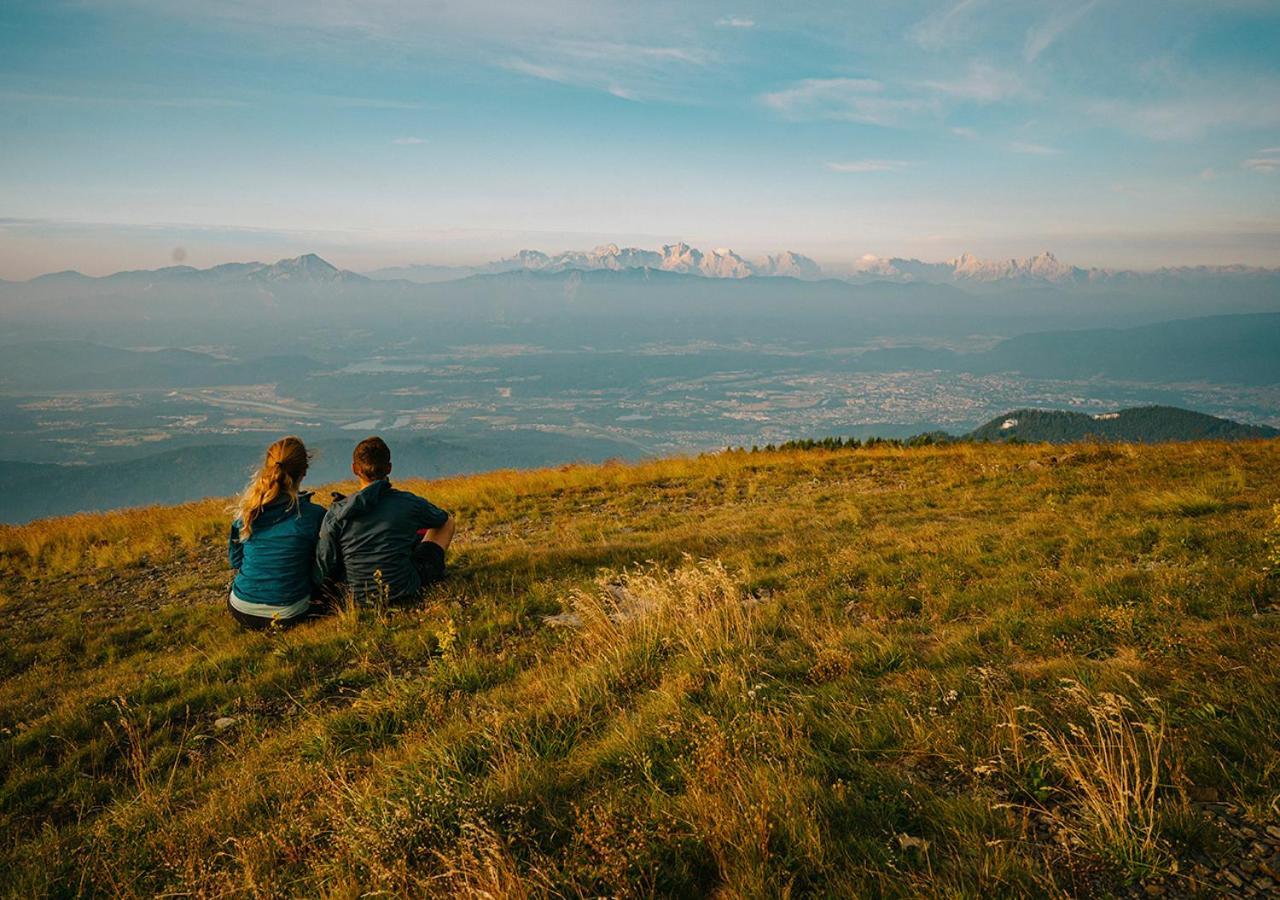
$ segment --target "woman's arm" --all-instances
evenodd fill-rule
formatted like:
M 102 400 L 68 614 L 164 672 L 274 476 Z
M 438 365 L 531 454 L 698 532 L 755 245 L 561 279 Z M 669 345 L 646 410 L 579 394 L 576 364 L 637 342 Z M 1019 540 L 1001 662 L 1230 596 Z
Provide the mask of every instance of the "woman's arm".
M 237 572 L 241 568 L 243 561 L 243 545 L 239 537 L 239 525 L 238 521 L 233 521 L 230 528 L 228 547 L 228 556 L 230 567 Z

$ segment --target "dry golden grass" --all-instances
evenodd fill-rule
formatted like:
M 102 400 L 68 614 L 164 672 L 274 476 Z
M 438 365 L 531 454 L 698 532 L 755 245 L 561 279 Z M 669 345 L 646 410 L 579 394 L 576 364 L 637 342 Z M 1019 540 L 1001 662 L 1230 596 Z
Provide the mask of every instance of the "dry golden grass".
M 1168 850 L 1159 833 L 1162 793 L 1172 786 L 1166 741 L 1167 725 L 1159 702 L 1153 697 L 1143 697 L 1136 703 L 1117 693 L 1092 691 L 1077 682 L 1068 682 L 1063 690 L 1069 702 L 1083 711 L 1085 723 L 1070 722 L 1064 731 L 1037 725 L 1034 732 L 1050 764 L 1067 779 L 1069 795 L 1077 808 L 1062 809 L 1056 816 L 1065 829 L 1079 831 L 1079 842 L 1097 852 L 1113 856 L 1129 870 L 1153 869 L 1166 859 Z M 1170 802 L 1181 802 L 1175 793 Z
M 414 609 L 348 607 L 329 619 L 279 634 L 243 634 L 225 616 L 224 502 L 53 520 L 0 531 L 6 643 L 0 649 L 0 868 L 10 895 L 223 894 L 553 896 L 1010 896 L 1106 893 L 1171 866 L 1192 850 L 1166 813 L 1184 814 L 1182 787 L 1212 788 L 1260 815 L 1280 806 L 1280 586 L 1273 574 L 1280 477 L 1275 443 L 1124 448 L 959 447 L 758 453 L 405 483 L 459 514 L 452 576 Z M 1046 841 L 1029 823 L 1029 809 L 1049 815 L 1071 842 Z

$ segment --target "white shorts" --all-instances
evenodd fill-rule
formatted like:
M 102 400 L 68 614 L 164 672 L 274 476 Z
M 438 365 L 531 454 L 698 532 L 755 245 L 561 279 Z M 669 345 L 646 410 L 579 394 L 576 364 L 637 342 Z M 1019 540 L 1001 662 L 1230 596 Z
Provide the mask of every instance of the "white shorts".
M 243 614 L 266 619 L 274 619 L 285 620 L 294 618 L 305 613 L 309 610 L 311 603 L 310 597 L 306 597 L 292 604 L 286 606 L 258 603 L 241 599 L 232 591 L 229 598 L 230 605 L 237 611 Z

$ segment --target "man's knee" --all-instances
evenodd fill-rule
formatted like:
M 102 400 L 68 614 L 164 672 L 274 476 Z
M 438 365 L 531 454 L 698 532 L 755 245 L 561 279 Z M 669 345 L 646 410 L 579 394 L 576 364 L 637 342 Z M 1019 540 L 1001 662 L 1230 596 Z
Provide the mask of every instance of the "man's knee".
M 412 557 L 414 566 L 418 573 L 421 581 L 424 586 L 439 580 L 444 577 L 445 567 L 445 549 L 440 543 L 429 539 L 425 539 L 414 548 Z
M 437 544 L 443 549 L 447 549 L 456 531 L 456 521 L 451 515 L 442 525 L 436 528 L 426 530 L 423 534 L 423 542 L 431 542 Z

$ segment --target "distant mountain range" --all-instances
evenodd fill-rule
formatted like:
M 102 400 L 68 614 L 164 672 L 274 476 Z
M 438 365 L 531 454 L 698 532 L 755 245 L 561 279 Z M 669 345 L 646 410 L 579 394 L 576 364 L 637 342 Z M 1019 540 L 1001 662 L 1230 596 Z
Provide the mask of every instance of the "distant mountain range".
M 1008 336 L 1053 330 L 1123 328 L 1197 316 L 1280 312 L 1280 270 L 1192 269 L 1057 281 L 1042 280 L 1055 270 L 1046 259 L 1007 270 L 1033 274 L 988 281 L 926 280 L 920 268 L 898 278 L 864 276 L 862 280 L 804 279 L 783 274 L 791 270 L 812 271 L 798 254 L 779 254 L 751 264 L 729 250 L 707 254 L 677 243 L 656 254 L 667 269 L 629 265 L 651 260 L 633 247 L 551 257 L 526 253 L 521 268 L 429 283 L 376 279 L 337 268 L 313 254 L 269 263 L 226 264 L 205 269 L 182 266 L 93 277 L 67 272 L 0 286 L 0 319 L 6 324 L 5 342 L 72 338 L 122 346 L 234 345 L 251 358 L 312 352 L 295 343 L 304 336 L 315 347 L 336 342 L 350 354 L 358 342 L 375 346 L 389 339 L 413 339 L 436 346 L 511 341 L 564 349 L 583 346 L 620 349 L 675 339 L 725 343 L 791 341 L 809 348 L 868 345 L 885 336 L 900 346 L 918 337 Z M 1061 369 L 1076 371 L 1124 336 L 1097 334 L 1084 341 L 1085 357 L 1061 359 Z M 1215 345 L 1191 333 L 1184 342 L 1199 356 L 1230 357 Z M 1145 355 L 1144 368 L 1163 372 L 1177 357 Z M 956 271 L 986 271 L 971 259 Z
M 1189 410 L 1166 406 L 1148 406 L 1090 415 L 1071 411 L 1035 409 L 1018 409 L 997 417 L 965 436 L 968 440 L 987 441 L 1022 441 L 1032 443 L 1071 443 L 1093 438 L 1109 441 L 1140 443 L 1203 440 L 1240 440 L 1279 437 L 1280 430 L 1266 426 L 1250 425 Z
M 728 248 L 719 248 L 706 252 L 681 242 L 663 246 L 659 251 L 607 244 L 588 251 L 568 251 L 552 255 L 536 250 L 522 250 L 513 256 L 472 267 L 456 267 L 425 265 L 384 268 L 368 273 L 370 277 L 381 280 L 398 279 L 427 283 L 485 274 L 494 274 L 521 270 L 543 272 L 642 269 L 650 269 L 715 278 L 734 278 L 786 276 L 808 280 L 823 278 L 822 269 L 809 257 L 789 251 L 755 260 L 746 259 Z
M 551 255 L 535 250 L 523 250 L 515 255 L 476 266 L 460 267 L 429 265 L 391 267 L 368 272 L 369 277 L 380 280 L 397 279 L 425 283 L 453 280 L 476 275 L 523 271 L 551 272 L 601 270 L 650 269 L 715 278 L 735 278 L 785 276 L 806 280 L 833 278 L 859 283 L 874 281 L 981 286 L 1014 285 L 1082 286 L 1087 285 L 1121 286 L 1152 281 L 1181 281 L 1219 277 L 1275 276 L 1277 270 L 1242 266 L 1201 266 L 1165 268 L 1149 272 L 1079 267 L 1062 262 L 1048 250 L 1024 259 L 985 260 L 969 253 L 941 262 L 931 263 L 912 258 L 863 256 L 852 272 L 840 275 L 825 273 L 813 259 L 791 251 L 749 261 L 728 248 L 718 248 L 706 253 L 683 242 L 652 250 L 606 244 L 587 251 L 569 251 Z
M 784 277 L 807 281 L 840 280 L 854 283 L 889 282 L 977 287 L 1027 286 L 1075 287 L 1086 286 L 1131 287 L 1200 282 L 1215 279 L 1245 280 L 1276 279 L 1280 270 L 1237 265 L 1172 267 L 1143 272 L 1128 270 L 1078 267 L 1064 263 L 1048 250 L 1026 259 L 987 260 L 968 253 L 943 262 L 930 263 L 915 259 L 863 256 L 851 273 L 828 274 L 811 258 L 790 250 L 752 260 L 724 247 L 705 252 L 680 241 L 655 250 L 606 244 L 587 251 L 566 251 L 552 255 L 536 250 L 522 250 L 513 256 L 474 266 L 411 265 L 377 269 L 364 275 L 337 267 L 313 253 L 273 262 L 228 263 L 205 269 L 183 266 L 124 271 L 96 278 L 71 270 L 39 276 L 26 282 L 0 282 L 4 288 L 36 287 L 87 288 L 144 288 L 154 285 L 201 287 L 359 286 L 379 282 L 439 283 L 477 276 L 522 272 L 550 273 L 649 270 L 718 279 Z
M 968 253 L 943 262 L 929 263 L 916 259 L 864 257 L 859 261 L 856 272 L 848 278 L 855 281 L 884 280 L 938 284 L 996 285 L 1001 284 L 1026 285 L 1077 286 L 1096 285 L 1112 287 L 1194 281 L 1215 278 L 1243 278 L 1274 277 L 1280 270 L 1239 265 L 1168 267 L 1147 271 L 1100 268 L 1084 268 L 1064 263 L 1048 250 L 1024 259 L 987 260 Z

